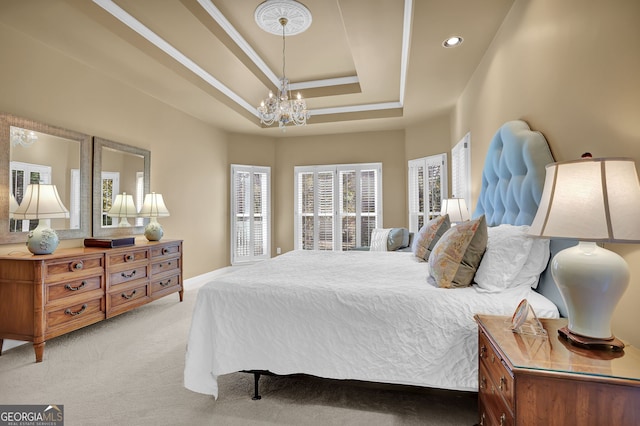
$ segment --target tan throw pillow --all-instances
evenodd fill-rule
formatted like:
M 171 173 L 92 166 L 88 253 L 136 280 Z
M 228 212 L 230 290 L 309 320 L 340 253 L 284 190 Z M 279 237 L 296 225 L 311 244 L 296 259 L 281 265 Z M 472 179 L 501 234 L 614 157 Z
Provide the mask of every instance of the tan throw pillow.
M 428 259 L 431 252 L 438 241 L 451 226 L 448 214 L 443 216 L 439 216 L 426 223 L 418 232 L 414 239 L 412 250 L 416 257 L 424 260 Z
M 437 287 L 446 288 L 466 287 L 470 285 L 487 246 L 488 234 L 485 217 L 483 215 L 474 220 L 461 223 L 447 231 L 436 244 L 429 258 L 430 273 Z

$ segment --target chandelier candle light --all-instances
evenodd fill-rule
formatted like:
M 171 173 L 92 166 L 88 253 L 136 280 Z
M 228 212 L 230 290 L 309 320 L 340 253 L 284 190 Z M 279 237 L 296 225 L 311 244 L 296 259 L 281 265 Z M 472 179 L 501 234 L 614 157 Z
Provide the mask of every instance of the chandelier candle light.
M 287 125 L 292 124 L 297 126 L 305 125 L 309 115 L 305 101 L 299 92 L 293 100 L 291 94 L 289 84 L 285 71 L 286 59 L 285 61 L 286 35 L 298 34 L 306 30 L 311 25 L 311 14 L 305 6 L 293 0 L 269 0 L 259 5 L 255 12 L 255 20 L 259 27 L 270 33 L 275 34 L 274 21 L 281 25 L 283 46 L 282 77 L 279 81 L 277 96 L 270 90 L 268 97 L 263 100 L 257 110 L 261 123 L 269 127 L 277 121 L 279 126 L 284 132 Z

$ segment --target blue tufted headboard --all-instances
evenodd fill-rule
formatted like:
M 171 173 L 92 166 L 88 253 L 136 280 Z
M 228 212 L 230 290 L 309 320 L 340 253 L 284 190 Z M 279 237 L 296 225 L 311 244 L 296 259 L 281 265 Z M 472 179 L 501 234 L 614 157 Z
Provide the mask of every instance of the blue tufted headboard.
M 520 120 L 508 121 L 500 127 L 493 137 L 486 156 L 482 177 L 481 191 L 473 214 L 474 218 L 484 214 L 488 225 L 493 227 L 500 224 L 531 225 L 538 208 L 544 184 L 546 171 L 545 166 L 554 160 L 545 137 L 539 132 L 531 130 L 526 122 Z M 537 291 L 551 300 L 557 305 L 562 316 L 566 316 L 566 308 L 548 267 L 541 276 Z M 558 240 L 552 240 L 550 245 L 552 254 L 576 243 Z
M 545 178 L 545 166 L 554 161 L 546 140 L 542 134 L 531 130 L 526 122 L 519 120 L 507 122 L 498 129 L 491 142 L 486 156 L 482 179 L 481 191 L 473 216 L 478 217 L 484 214 L 489 226 L 493 226 L 506 223 L 514 225 L 530 225 L 535 217 L 541 196 Z

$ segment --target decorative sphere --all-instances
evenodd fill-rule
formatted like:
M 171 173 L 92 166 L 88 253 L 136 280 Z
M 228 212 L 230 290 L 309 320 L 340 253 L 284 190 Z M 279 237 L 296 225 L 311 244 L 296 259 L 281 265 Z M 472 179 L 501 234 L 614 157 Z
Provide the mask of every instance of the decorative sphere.
M 37 227 L 37 228 L 29 232 L 27 242 L 26 244 L 30 252 L 37 255 L 42 254 L 51 254 L 59 246 L 59 238 L 57 234 L 53 229 L 46 227 Z
M 148 241 L 159 241 L 163 236 L 163 230 L 161 226 L 158 222 L 150 222 L 145 228 L 144 234 Z

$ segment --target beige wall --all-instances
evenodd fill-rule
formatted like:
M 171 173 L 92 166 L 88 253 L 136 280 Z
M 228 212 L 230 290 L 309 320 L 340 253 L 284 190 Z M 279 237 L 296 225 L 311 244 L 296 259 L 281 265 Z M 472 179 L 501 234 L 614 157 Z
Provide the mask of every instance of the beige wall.
M 281 247 L 283 252 L 292 250 L 294 245 L 294 166 L 382 162 L 383 188 L 383 227 L 406 226 L 407 221 L 405 191 L 406 164 L 404 150 L 404 131 L 384 131 L 378 132 L 345 134 L 305 137 L 281 138 L 276 145 L 277 166 L 272 184 L 275 196 L 274 201 L 275 205 L 273 227 L 275 235 L 275 247 Z
M 165 238 L 184 239 L 184 273 L 185 279 L 228 265 L 228 188 L 227 135 L 95 70 L 0 24 L 0 56 L 7 59 L 0 68 L 0 110 L 31 119 L 151 150 L 151 190 L 163 194 L 171 216 L 161 220 L 165 230 Z M 16 250 L 25 250 L 24 245 L 0 245 L 0 253 L 4 254 Z M 63 241 L 62 246 L 82 245 L 80 240 Z
M 557 161 L 578 158 L 583 151 L 590 151 L 597 157 L 622 156 L 631 157 L 640 165 L 640 4 L 635 0 L 596 1 L 571 0 L 517 0 L 458 102 L 452 118 L 452 144 L 471 130 L 473 199 L 477 198 L 480 185 L 482 163 L 493 133 L 505 120 L 524 119 L 534 129 L 544 134 Z M 610 247 L 623 255 L 631 267 L 631 284 L 617 310 L 612 325 L 615 335 L 640 346 L 640 310 L 636 307 L 640 297 L 640 245 L 621 245 Z

